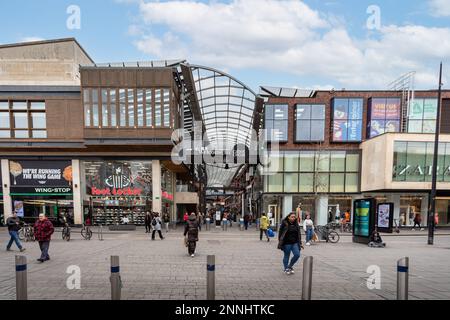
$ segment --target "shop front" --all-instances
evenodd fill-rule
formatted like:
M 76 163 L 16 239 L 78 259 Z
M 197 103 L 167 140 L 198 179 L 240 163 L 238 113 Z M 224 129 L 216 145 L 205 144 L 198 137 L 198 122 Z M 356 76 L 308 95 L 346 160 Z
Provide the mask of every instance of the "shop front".
M 174 221 L 174 194 L 175 174 L 162 165 L 161 166 L 161 190 L 162 210 L 161 214 L 168 213 L 171 218 L 171 221 Z
M 152 211 L 152 161 L 105 160 L 107 161 L 81 161 L 81 167 L 82 177 L 83 203 L 85 219 L 89 216 L 94 225 L 115 225 L 127 223 L 137 225 L 143 225 L 146 211 Z
M 10 186 L 10 193 L 13 211 L 27 222 L 33 222 L 38 218 L 39 214 L 44 214 L 57 225 L 62 221 L 57 218 L 64 214 L 72 224 L 74 220 L 73 189 L 72 163 L 71 160 L 9 160 Z

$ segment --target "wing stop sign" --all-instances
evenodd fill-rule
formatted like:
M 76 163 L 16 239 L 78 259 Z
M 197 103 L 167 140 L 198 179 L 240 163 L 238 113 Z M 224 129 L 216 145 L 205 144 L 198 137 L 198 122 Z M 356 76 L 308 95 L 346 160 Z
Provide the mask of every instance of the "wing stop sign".
M 353 242 L 360 243 L 368 244 L 370 237 L 374 230 L 375 226 L 376 206 L 376 202 L 374 198 L 368 198 L 366 199 L 362 199 L 354 200 L 353 207 Z

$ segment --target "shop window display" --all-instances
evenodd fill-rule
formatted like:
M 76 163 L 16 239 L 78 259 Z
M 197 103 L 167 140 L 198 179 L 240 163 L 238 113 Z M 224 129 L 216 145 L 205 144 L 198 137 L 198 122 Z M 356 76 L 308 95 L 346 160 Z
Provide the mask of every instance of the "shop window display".
M 86 185 L 86 193 L 84 197 L 85 211 L 87 215 L 92 214 L 92 221 L 94 225 L 112 225 L 123 224 L 127 219 L 129 224 L 144 225 L 145 211 L 151 211 L 152 207 L 152 182 L 151 161 L 87 161 L 83 163 L 85 173 Z

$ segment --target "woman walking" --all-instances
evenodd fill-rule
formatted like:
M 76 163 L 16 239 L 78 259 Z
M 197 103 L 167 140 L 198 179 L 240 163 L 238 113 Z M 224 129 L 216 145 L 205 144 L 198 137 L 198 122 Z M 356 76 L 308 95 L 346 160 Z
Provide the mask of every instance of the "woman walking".
M 293 274 L 294 272 L 293 267 L 300 257 L 300 250 L 303 249 L 301 238 L 300 227 L 297 221 L 295 212 L 291 212 L 282 222 L 279 232 L 279 241 L 278 248 L 284 251 L 283 265 L 285 274 Z M 293 255 L 291 261 L 289 261 L 290 255 L 292 251 Z
M 192 212 L 187 221 L 186 226 L 185 224 L 184 236 L 188 235 L 187 236 L 188 250 L 188 254 L 192 257 L 196 256 L 195 255 L 196 243 L 198 240 L 198 220 L 194 212 Z
M 156 212 L 152 221 L 153 230 L 152 235 L 152 240 L 155 240 L 155 235 L 156 231 L 157 231 L 161 240 L 165 239 L 164 238 L 162 234 L 161 229 L 162 222 L 160 216 L 159 218 L 159 213 Z
M 314 226 L 313 222 L 310 217 L 310 214 L 308 214 L 303 224 L 303 228 L 305 232 L 306 236 L 306 245 L 309 246 L 313 236 Z

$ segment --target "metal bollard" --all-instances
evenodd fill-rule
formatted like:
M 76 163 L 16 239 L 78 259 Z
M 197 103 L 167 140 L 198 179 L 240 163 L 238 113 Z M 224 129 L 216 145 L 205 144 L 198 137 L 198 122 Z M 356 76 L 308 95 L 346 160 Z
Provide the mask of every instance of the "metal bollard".
M 311 300 L 312 277 L 313 265 L 313 256 L 309 256 L 304 259 L 303 275 L 302 290 L 302 300 Z
M 28 300 L 27 291 L 27 266 L 26 257 L 24 256 L 20 256 L 16 255 L 15 258 L 16 280 L 16 300 Z
M 408 288 L 409 266 L 409 257 L 405 257 L 403 258 L 398 260 L 397 263 L 397 300 L 408 300 Z
M 215 255 L 208 255 L 207 258 L 207 300 L 215 300 Z
M 119 257 L 117 256 L 111 256 L 111 274 L 110 278 L 111 286 L 111 299 L 114 300 L 120 300 L 121 298 L 121 291 L 122 285 L 120 273 Z
M 211 221 L 210 218 L 206 218 L 206 230 L 209 231 L 210 229 L 210 225 Z
M 240 230 L 243 231 L 244 229 L 244 219 L 240 218 L 239 222 L 240 224 Z

